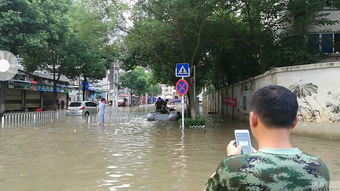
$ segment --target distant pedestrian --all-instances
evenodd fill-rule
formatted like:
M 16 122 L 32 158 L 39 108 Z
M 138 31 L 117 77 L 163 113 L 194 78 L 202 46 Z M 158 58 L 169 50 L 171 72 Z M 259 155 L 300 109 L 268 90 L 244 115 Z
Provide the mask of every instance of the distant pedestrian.
M 156 102 L 155 104 L 156 108 L 156 111 L 161 111 L 162 109 L 163 102 L 165 102 L 160 98 L 162 97 L 159 97 Z
M 102 97 L 101 101 L 98 106 L 97 111 L 99 124 L 104 124 L 105 108 L 106 107 L 105 103 L 105 99 L 103 98 Z
M 64 109 L 65 101 L 63 100 L 61 100 L 61 109 L 63 110 Z
M 60 108 L 60 98 L 59 96 L 56 100 L 57 109 L 59 110 Z

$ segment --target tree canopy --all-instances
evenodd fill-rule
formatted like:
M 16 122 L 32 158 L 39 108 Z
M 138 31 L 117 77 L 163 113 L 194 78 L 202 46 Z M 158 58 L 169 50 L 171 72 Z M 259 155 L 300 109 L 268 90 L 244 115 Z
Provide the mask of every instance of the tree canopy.
M 162 92 L 161 88 L 158 83 L 154 80 L 153 75 L 149 72 L 146 71 L 143 67 L 139 66 L 138 66 L 133 69 L 133 70 L 126 72 L 119 77 L 120 86 L 124 88 L 128 88 L 131 90 L 131 94 L 144 95 L 144 94 L 157 95 L 161 94 Z
M 100 79 L 106 76 L 106 69 L 110 67 L 117 54 L 117 47 L 112 37 L 117 33 L 115 28 L 120 21 L 120 16 L 126 7 L 123 3 L 117 1 L 104 3 L 98 0 L 81 0 L 77 1 L 67 0 L 43 0 L 45 1 L 18 0 L 8 1 L 0 0 L 0 49 L 10 51 L 21 58 L 24 65 L 29 72 L 39 69 L 45 69 L 58 74 L 58 80 L 62 74 L 72 78 L 79 76 L 84 76 L 89 79 Z
M 326 18 L 327 13 L 322 10 L 327 6 L 340 7 L 340 0 L 327 1 L 323 0 L 232 0 L 228 1 L 214 0 L 136 0 L 131 12 L 132 28 L 123 27 L 126 20 L 123 14 L 129 7 L 122 1 L 82 0 L 75 1 L 71 0 L 14 0 L 10 1 L 0 0 L 0 49 L 8 50 L 21 57 L 28 71 L 39 69 L 53 70 L 58 75 L 57 81 L 62 74 L 72 78 L 79 76 L 84 76 L 85 80 L 100 79 L 104 77 L 113 60 L 119 58 L 130 77 L 124 76 L 130 79 L 136 78 L 136 86 L 130 88 L 140 95 L 152 91 L 142 87 L 150 87 L 153 83 L 148 85 L 148 80 L 133 75 L 142 76 L 140 66 L 150 69 L 154 75 L 153 79 L 157 82 L 167 84 L 175 84 L 177 78 L 173 75 L 176 62 L 186 62 L 196 69 L 196 80 L 189 79 L 189 100 L 191 113 L 194 113 L 193 107 L 194 97 L 192 87 L 195 83 L 198 91 L 204 86 L 217 89 L 259 74 L 273 67 L 303 64 L 314 62 L 321 58 L 322 54 L 308 46 L 308 28 L 313 25 L 331 25 L 337 22 Z M 133 84 L 124 84 L 125 88 Z
M 176 62 L 187 62 L 196 67 L 196 87 L 211 86 L 216 90 L 227 85 L 259 74 L 273 67 L 290 65 L 294 65 L 310 63 L 319 59 L 321 55 L 308 47 L 306 37 L 308 26 L 315 25 L 335 24 L 324 17 L 328 14 L 321 12 L 326 5 L 326 0 L 270 0 L 266 1 L 260 0 L 233 0 L 229 1 L 209 0 L 198 0 L 194 1 L 184 0 L 138 0 L 133 13 L 134 25 L 125 39 L 125 54 L 121 57 L 126 68 L 130 69 L 136 66 L 146 66 L 152 69 L 157 75 L 157 80 L 163 83 L 172 84 L 177 80 L 173 73 Z M 193 92 L 189 90 L 189 101 L 193 102 Z

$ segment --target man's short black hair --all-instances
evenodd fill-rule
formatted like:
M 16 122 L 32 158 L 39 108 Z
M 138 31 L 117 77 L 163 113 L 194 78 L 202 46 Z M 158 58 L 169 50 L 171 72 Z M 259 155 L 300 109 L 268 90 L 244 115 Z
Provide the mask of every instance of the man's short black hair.
M 105 98 L 101 98 L 101 101 L 105 101 Z
M 251 101 L 251 110 L 255 112 L 260 118 L 266 126 L 273 127 L 288 128 L 292 126 L 297 116 L 298 104 L 296 95 L 286 88 L 281 86 L 271 85 L 260 89 L 254 95 Z

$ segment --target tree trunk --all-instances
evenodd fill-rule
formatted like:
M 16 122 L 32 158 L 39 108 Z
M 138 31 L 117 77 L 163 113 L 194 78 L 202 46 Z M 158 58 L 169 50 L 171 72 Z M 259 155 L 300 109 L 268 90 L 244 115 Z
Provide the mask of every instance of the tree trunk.
M 56 79 L 56 74 L 55 76 L 56 72 L 56 65 L 54 61 L 52 59 L 53 65 L 53 91 L 54 97 L 53 95 L 54 99 L 54 108 L 56 111 L 57 107 L 57 92 L 56 90 L 57 86 L 56 88 L 57 84 Z
M 190 117 L 193 119 L 197 118 L 196 117 L 195 100 L 194 92 L 193 90 L 193 86 L 191 82 L 189 84 L 188 99 L 189 103 L 189 107 Z

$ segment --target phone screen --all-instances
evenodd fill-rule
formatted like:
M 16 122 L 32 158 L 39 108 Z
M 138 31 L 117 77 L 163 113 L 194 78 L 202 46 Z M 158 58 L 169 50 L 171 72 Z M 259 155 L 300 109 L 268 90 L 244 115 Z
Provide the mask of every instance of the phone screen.
M 243 154 L 247 154 L 252 153 L 252 148 L 250 140 L 250 136 L 249 133 L 244 133 L 236 132 L 235 135 L 236 135 L 236 139 L 237 145 L 242 145 L 242 152 Z

